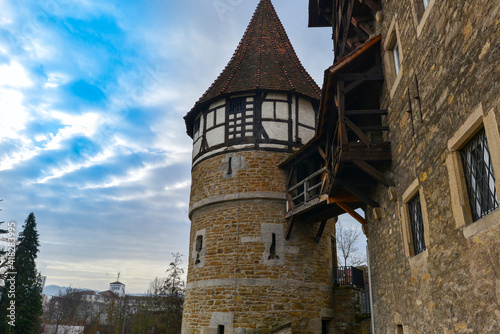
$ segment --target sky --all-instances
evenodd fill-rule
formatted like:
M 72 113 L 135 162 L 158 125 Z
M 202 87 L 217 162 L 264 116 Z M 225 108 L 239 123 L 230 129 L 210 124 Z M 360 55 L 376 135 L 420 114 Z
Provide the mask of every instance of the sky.
M 230 59 L 258 4 L 258 0 L 0 0 L 0 199 L 0 221 L 15 222 L 19 233 L 30 211 L 35 213 L 41 244 L 37 266 L 47 279 L 46 284 L 103 290 L 119 275 L 129 293 L 144 293 L 155 276 L 164 276 L 173 253 L 180 252 L 187 261 L 190 226 L 188 212 L 192 141 L 186 134 L 183 117 L 215 79 Z M 323 80 L 323 72 L 333 61 L 331 28 L 307 28 L 307 0 L 273 0 L 274 5 L 302 63 L 319 85 Z

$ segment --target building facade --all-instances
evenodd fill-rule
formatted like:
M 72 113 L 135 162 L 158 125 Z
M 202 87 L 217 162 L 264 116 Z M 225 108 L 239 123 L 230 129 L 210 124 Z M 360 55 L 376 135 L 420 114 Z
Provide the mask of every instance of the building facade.
M 190 250 L 182 332 L 191 334 L 206 333 L 259 333 L 272 329 L 297 333 L 318 333 L 328 325 L 333 315 L 331 237 L 334 225 L 312 222 L 297 224 L 293 235 L 287 235 L 289 221 L 285 219 L 286 203 L 286 181 L 290 176 L 277 166 L 315 135 L 320 89 L 302 66 L 270 1 L 261 0 L 233 57 L 220 75 L 185 118 L 188 133 L 193 139 L 192 183 L 189 214 L 191 221 Z M 317 238 L 319 229 L 325 237 Z
M 314 139 L 282 165 L 287 170 L 323 170 L 324 186 L 317 202 L 301 201 L 287 216 L 301 216 L 303 208 L 314 206 L 318 214 L 329 212 L 333 216 L 339 211 L 351 214 L 362 223 L 368 240 L 375 333 L 500 333 L 500 215 L 498 190 L 500 186 L 500 86 L 500 2 L 493 0 L 476 1 L 454 0 L 310 0 L 309 26 L 332 27 L 336 62 L 325 73 L 317 131 Z M 292 195 L 297 183 L 315 179 L 314 172 L 303 178 L 289 181 L 288 192 Z M 365 217 L 356 216 L 355 208 L 364 209 Z M 313 157 L 305 163 L 304 156 Z M 326 154 L 316 154 L 319 149 Z

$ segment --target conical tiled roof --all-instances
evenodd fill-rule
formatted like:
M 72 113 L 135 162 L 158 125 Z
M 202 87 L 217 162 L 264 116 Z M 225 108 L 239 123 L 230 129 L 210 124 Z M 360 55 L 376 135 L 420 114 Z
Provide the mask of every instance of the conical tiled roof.
M 186 118 L 188 118 L 189 114 L 205 103 L 210 101 L 221 95 L 258 89 L 286 91 L 293 91 L 319 100 L 320 88 L 303 67 L 292 46 L 284 28 L 270 0 L 261 0 L 232 58 L 219 76 L 198 101 Z

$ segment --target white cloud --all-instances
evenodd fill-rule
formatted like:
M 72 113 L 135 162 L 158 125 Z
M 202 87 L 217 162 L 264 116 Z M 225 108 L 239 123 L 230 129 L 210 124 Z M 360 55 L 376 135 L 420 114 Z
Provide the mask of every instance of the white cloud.
M 33 84 L 32 80 L 29 77 L 28 73 L 20 63 L 13 61 L 9 64 L 11 65 L 6 64 L 0 65 L 0 87 L 2 86 L 7 87 L 24 88 L 32 86 Z

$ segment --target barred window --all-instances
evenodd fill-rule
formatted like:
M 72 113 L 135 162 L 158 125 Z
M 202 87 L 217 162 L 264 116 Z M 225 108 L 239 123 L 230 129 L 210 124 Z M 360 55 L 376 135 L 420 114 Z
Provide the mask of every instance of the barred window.
M 495 186 L 495 178 L 490 153 L 484 128 L 480 132 L 475 135 L 465 146 L 461 151 L 462 160 L 466 182 L 468 195 L 472 214 L 473 221 L 476 221 L 485 216 L 499 207 L 498 197 Z
M 408 202 L 408 207 L 410 219 L 411 233 L 412 231 L 413 251 L 414 249 L 413 255 L 416 255 L 422 252 L 426 249 L 424 234 L 424 225 L 421 206 L 420 197 L 418 193 L 413 199 Z
M 394 60 L 394 64 L 396 76 L 399 74 L 401 67 L 399 52 L 399 45 L 397 40 L 396 39 L 394 46 L 393 51 L 392 49 Z

